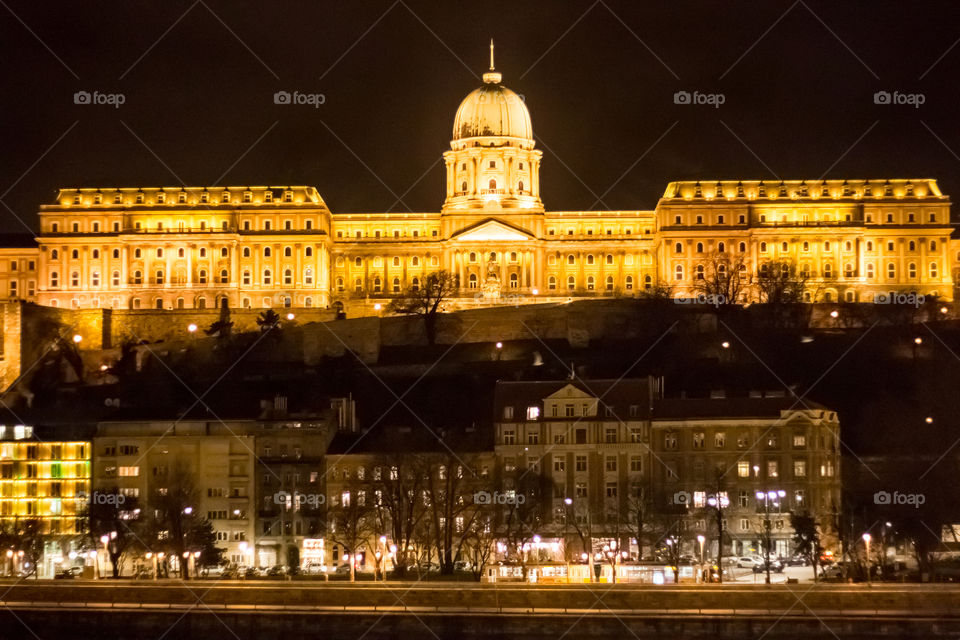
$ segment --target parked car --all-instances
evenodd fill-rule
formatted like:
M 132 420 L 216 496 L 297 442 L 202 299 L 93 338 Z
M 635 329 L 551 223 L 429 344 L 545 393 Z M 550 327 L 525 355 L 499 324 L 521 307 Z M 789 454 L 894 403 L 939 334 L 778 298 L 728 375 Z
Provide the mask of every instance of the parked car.
M 260 572 L 257 568 L 253 567 L 247 567 L 244 573 L 244 577 L 247 579 L 252 579 L 257 578 L 261 576 Z
M 763 562 L 762 558 L 755 556 L 741 556 L 736 559 L 736 566 L 739 568 L 753 568 L 754 566 Z
M 467 561 L 456 561 L 454 564 L 454 572 L 462 572 L 471 571 L 472 567 L 471 563 Z
M 838 582 L 844 580 L 843 571 L 843 567 L 838 564 L 834 564 L 821 571 L 820 580 L 826 582 Z
M 788 566 L 809 566 L 810 562 L 807 556 L 801 555 L 794 555 L 786 560 L 785 563 Z
M 342 564 L 336 567 L 335 574 L 340 575 L 350 575 L 350 563 Z
M 784 568 L 784 563 L 778 559 L 771 559 L 769 562 L 769 568 L 771 572 L 782 573 Z M 753 572 L 758 574 L 761 573 L 766 573 L 767 569 L 767 563 L 765 560 L 753 565 Z
M 223 568 L 221 575 L 221 579 L 232 580 L 239 579 L 240 575 L 240 571 L 239 568 L 232 566 Z
M 285 566 L 280 565 L 276 565 L 267 570 L 266 575 L 272 577 L 282 577 L 287 574 L 287 570 Z
M 75 579 L 76 575 L 71 569 L 67 568 L 57 570 L 54 576 L 54 579 Z
M 226 577 L 225 575 L 227 568 L 221 565 L 209 565 L 207 566 L 201 567 L 200 572 L 201 577 L 208 578 Z

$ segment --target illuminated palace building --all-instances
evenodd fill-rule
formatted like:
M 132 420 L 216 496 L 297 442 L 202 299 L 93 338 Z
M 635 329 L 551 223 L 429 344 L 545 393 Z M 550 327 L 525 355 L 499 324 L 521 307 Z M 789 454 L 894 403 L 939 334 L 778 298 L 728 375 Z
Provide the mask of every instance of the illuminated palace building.
M 41 205 L 37 248 L 12 250 L 0 273 L 4 294 L 59 307 L 169 308 L 298 306 L 369 305 L 421 284 L 428 273 L 446 269 L 458 278 L 461 302 L 516 294 L 525 301 L 569 297 L 634 295 L 663 283 L 677 294 L 690 294 L 727 266 L 757 275 L 765 262 L 791 264 L 806 280 L 810 301 L 871 301 L 877 293 L 894 291 L 953 296 L 950 203 L 933 180 L 698 181 L 670 183 L 654 210 L 606 211 L 546 211 L 540 195 L 541 150 L 536 149 L 530 115 L 521 97 L 503 85 L 492 64 L 481 85 L 464 99 L 456 113 L 450 149 L 444 153 L 447 195 L 439 213 L 332 213 L 313 186 L 273 186 L 61 189 L 55 204 Z M 758 293 L 746 286 L 739 294 L 749 300 Z M 15 259 L 19 272 L 8 272 Z

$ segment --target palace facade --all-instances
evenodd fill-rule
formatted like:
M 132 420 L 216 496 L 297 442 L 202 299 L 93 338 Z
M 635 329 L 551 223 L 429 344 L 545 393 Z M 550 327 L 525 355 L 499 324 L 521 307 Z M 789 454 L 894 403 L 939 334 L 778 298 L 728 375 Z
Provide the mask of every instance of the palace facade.
M 55 203 L 40 206 L 36 247 L 1 249 L 0 285 L 4 294 L 50 306 L 81 308 L 115 308 L 310 307 L 343 304 L 362 309 L 421 284 L 428 273 L 446 269 L 458 278 L 460 303 L 495 301 L 505 295 L 518 302 L 586 296 L 632 296 L 667 285 L 678 296 L 703 291 L 705 282 L 735 269 L 743 276 L 734 296 L 745 301 L 758 298 L 754 280 L 765 263 L 790 263 L 803 277 L 808 301 L 870 301 L 885 292 L 935 294 L 952 301 L 957 248 L 951 246 L 950 202 L 932 179 L 884 180 L 699 181 L 670 183 L 654 210 L 604 211 L 546 211 L 540 196 L 541 151 L 536 148 L 529 111 L 520 96 L 503 85 L 501 75 L 490 67 L 482 86 L 465 97 L 455 116 L 450 149 L 444 153 L 446 198 L 438 213 L 333 213 L 313 186 L 266 186 L 61 189 Z

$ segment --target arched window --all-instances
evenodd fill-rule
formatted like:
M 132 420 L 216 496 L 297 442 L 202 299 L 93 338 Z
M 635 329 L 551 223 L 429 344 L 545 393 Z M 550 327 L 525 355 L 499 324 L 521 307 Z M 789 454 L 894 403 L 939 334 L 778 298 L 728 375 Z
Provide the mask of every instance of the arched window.
M 594 276 L 588 276 L 587 278 L 586 285 L 588 290 L 594 290 L 595 288 L 595 281 Z
M 894 279 L 896 276 L 896 267 L 895 263 L 891 262 L 887 266 L 887 275 L 888 279 Z
M 605 285 L 605 289 L 608 291 L 612 291 L 614 288 L 614 281 L 613 276 L 607 276 L 606 279 Z
M 930 241 L 929 245 L 930 249 L 930 251 L 936 251 L 937 249 L 937 245 L 936 241 Z
M 155 275 L 155 283 L 158 284 L 163 284 L 164 280 L 164 274 L 163 270 L 156 270 Z
M 401 289 L 401 283 L 399 277 L 394 277 L 392 283 L 392 287 L 393 293 L 400 293 Z
M 854 270 L 852 264 L 848 263 L 844 265 L 844 276 L 848 278 L 850 278 L 854 276 Z
M 50 273 L 50 288 L 59 288 L 59 279 L 57 270 Z
M 133 283 L 138 285 L 143 283 L 142 282 L 142 275 L 141 271 L 138 270 L 133 272 Z
M 468 287 L 472 289 L 478 288 L 477 287 L 477 275 L 472 273 L 469 275 L 468 282 Z
M 789 248 L 788 243 L 786 242 L 782 242 L 781 245 L 781 249 L 783 252 L 787 252 Z
M 207 255 L 207 250 L 204 246 L 199 249 L 199 256 L 204 259 Z M 249 252 L 247 252 L 248 257 L 249 256 Z
M 207 281 L 207 273 L 205 269 L 201 269 L 198 273 L 198 282 L 201 284 L 205 284 Z
M 313 255 L 313 248 L 309 246 L 305 248 L 304 253 L 305 257 L 312 257 Z
M 398 267 L 400 266 L 400 258 L 395 256 L 393 259 L 393 266 Z
M 251 283 L 251 276 L 250 271 L 245 270 L 242 275 L 242 284 L 248 287 Z
M 719 264 L 716 269 L 718 277 L 722 280 L 726 278 L 727 274 L 727 266 L 724 264 Z
M 263 285 L 267 285 L 271 284 L 272 274 L 270 269 L 265 269 L 263 273 Z
M 181 297 L 176 299 L 176 308 L 179 309 L 184 309 L 185 302 L 183 298 Z
M 524 189 L 524 185 L 523 181 L 519 181 L 518 184 L 518 190 L 519 192 L 523 192 Z
M 910 241 L 908 244 L 908 250 L 912 252 L 913 251 L 915 251 L 916 247 L 916 245 L 914 241 Z
M 141 249 L 137 248 L 134 252 L 134 256 L 136 259 L 140 259 L 142 255 Z
M 767 252 L 767 246 L 766 242 L 761 242 L 760 245 L 760 252 L 765 253 Z
M 272 251 L 270 247 L 265 247 L 263 250 L 263 256 L 266 257 L 271 257 L 272 255 Z
M 551 290 L 556 290 L 557 286 L 556 276 L 549 276 L 548 281 L 548 289 Z
M 866 250 L 869 251 L 873 251 L 874 246 L 872 241 L 868 241 L 866 244 Z
M 75 271 L 71 273 L 71 283 L 70 283 L 72 287 L 78 287 L 80 282 L 79 273 Z
M 515 263 L 518 261 L 518 256 L 517 252 L 511 252 L 509 258 L 510 262 Z
M 100 287 L 100 276 L 99 272 L 95 271 L 91 275 L 91 285 L 94 287 Z
M 461 192 L 464 192 L 464 194 L 467 190 L 467 182 L 465 181 L 463 181 L 461 185 Z
M 285 247 L 284 250 L 284 257 L 292 257 L 292 248 L 290 247 Z
M 573 254 L 569 254 L 567 260 L 568 265 L 574 265 L 575 263 L 575 257 Z
M 832 267 L 832 263 L 825 263 L 823 266 L 823 276 L 826 278 L 833 278 Z
M 420 279 L 417 277 L 413 277 L 411 281 L 411 290 L 415 292 L 420 290 Z
M 341 277 L 337 277 L 335 283 L 336 289 L 339 293 L 344 291 L 344 279 Z
M 633 277 L 631 276 L 626 276 L 625 281 L 625 289 L 628 290 L 632 290 L 633 288 Z
M 594 263 L 594 257 L 592 254 L 588 254 L 587 257 L 587 264 L 589 265 L 593 265 Z
M 652 278 L 649 274 L 644 277 L 644 289 L 648 289 L 652 288 Z M 629 280 L 632 286 L 632 277 L 628 276 L 628 282 Z
M 807 252 L 809 251 L 810 245 L 809 247 L 809 242 L 805 241 L 802 244 L 802 251 Z
M 156 251 L 156 257 L 158 258 L 162 258 L 163 256 L 163 250 L 162 248 L 158 248 Z
M 474 252 L 470 252 L 468 258 L 469 262 L 474 264 L 477 260 L 477 254 Z
M 183 258 L 185 255 L 185 251 L 183 248 L 179 248 L 177 257 L 179 258 Z
M 704 278 L 704 265 L 697 265 L 696 267 L 695 274 L 695 278 L 698 280 L 703 280 Z
M 725 251 L 725 243 L 723 242 L 719 242 L 717 246 L 717 249 L 718 253 L 724 253 Z
M 284 272 L 283 279 L 284 285 L 293 285 L 292 276 L 292 269 L 285 269 Z
M 869 279 L 873 279 L 875 275 L 875 271 L 874 266 L 871 262 L 866 265 L 866 278 Z
M 356 267 L 361 267 L 362 265 L 362 260 L 360 257 L 356 257 L 354 263 Z
M 916 278 L 917 273 L 916 264 L 912 262 L 908 264 L 908 278 L 912 279 Z
M 574 290 L 576 287 L 576 282 L 575 277 L 571 275 L 572 276 L 568 276 L 567 281 L 567 286 L 568 290 Z
M 304 270 L 304 285 L 312 285 L 313 281 L 312 268 L 309 267 Z
M 228 248 L 224 247 L 225 248 L 221 248 L 221 257 L 226 259 L 229 255 Z
M 703 243 L 698 242 L 696 245 L 696 253 L 703 253 L 704 247 Z
M 362 278 L 358 277 L 356 278 L 355 279 L 355 292 L 360 293 L 363 291 L 363 283 Z
M 251 252 L 250 248 L 246 247 L 243 250 L 242 254 L 244 258 L 248 258 L 251 257 Z
M 929 268 L 930 278 L 938 278 L 938 266 L 936 262 L 930 262 Z
M 96 260 L 100 258 L 100 253 L 99 249 L 94 249 L 92 252 L 92 259 Z
M 413 256 L 415 257 L 412 257 L 411 262 L 412 266 L 419 266 L 419 264 L 420 262 L 418 257 L 417 256 Z
M 112 258 L 115 259 L 119 259 L 120 257 L 120 250 L 115 248 L 112 252 Z
M 57 260 L 59 259 L 59 255 L 58 250 L 54 249 L 51 252 L 51 260 Z
M 120 285 L 120 272 L 118 271 L 113 271 L 112 273 L 111 282 L 112 286 L 117 287 Z
M 376 277 L 375 279 L 374 277 L 373 289 L 374 293 L 378 293 L 382 292 L 382 281 L 380 277 Z
M 683 266 L 679 264 L 675 266 L 675 279 L 678 281 L 682 281 L 684 277 L 683 274 Z
M 164 308 L 163 305 L 163 299 L 161 298 L 156 298 L 155 301 L 155 308 L 159 310 Z
M 681 242 L 677 242 L 676 244 L 675 242 L 675 253 L 679 254 L 682 253 L 683 248 Z
M 607 254 L 605 259 L 607 265 L 613 265 L 614 263 L 614 256 L 611 254 Z
M 79 258 L 79 254 L 78 250 L 74 249 L 71 253 L 71 258 L 73 259 L 77 259 Z
M 312 307 L 313 306 L 313 302 L 312 297 L 306 297 L 304 301 L 304 306 L 308 308 Z
M 228 270 L 224 269 L 223 268 L 220 272 L 220 283 L 225 284 L 229 282 L 229 277 Z
M 489 189 L 492 190 L 496 190 L 497 186 L 496 180 L 492 178 L 489 182 Z

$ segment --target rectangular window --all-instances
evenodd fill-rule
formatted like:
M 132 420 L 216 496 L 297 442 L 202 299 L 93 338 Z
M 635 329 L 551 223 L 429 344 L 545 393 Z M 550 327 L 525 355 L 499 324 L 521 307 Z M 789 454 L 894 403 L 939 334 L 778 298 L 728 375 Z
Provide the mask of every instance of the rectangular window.
M 778 461 L 772 460 L 767 461 L 767 478 L 774 478 L 778 477 Z
M 798 478 L 806 477 L 806 460 L 795 460 L 793 464 L 793 468 L 794 476 Z
M 630 461 L 630 472 L 642 472 L 642 456 L 631 456 Z
M 554 456 L 554 472 L 561 472 L 565 471 L 565 457 L 557 455 L 559 456 Z
M 617 456 L 607 456 L 605 460 L 605 471 L 610 472 L 616 472 L 617 468 Z
M 575 470 L 578 472 L 586 472 L 588 468 L 588 459 L 586 455 L 577 455 L 575 458 Z

